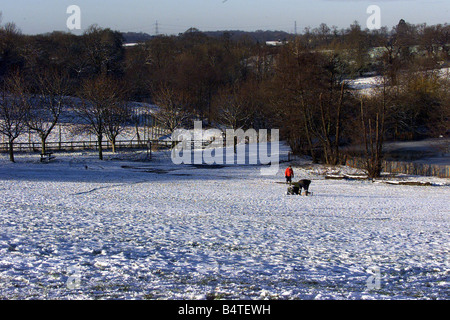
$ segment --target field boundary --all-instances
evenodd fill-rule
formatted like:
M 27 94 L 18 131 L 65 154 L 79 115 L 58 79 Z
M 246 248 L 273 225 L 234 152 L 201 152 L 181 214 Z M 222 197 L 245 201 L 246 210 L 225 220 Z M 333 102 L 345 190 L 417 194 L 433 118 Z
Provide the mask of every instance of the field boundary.
M 391 173 L 401 173 L 413 175 L 426 176 L 432 176 L 442 178 L 450 178 L 450 165 L 441 165 L 413 162 L 401 161 L 383 160 L 382 165 L 383 171 Z M 350 167 L 361 169 L 365 169 L 365 158 L 356 158 L 346 159 L 346 165 Z
M 89 150 L 99 150 L 99 145 L 98 141 L 90 140 L 85 140 L 83 141 L 71 141 L 51 142 L 47 142 L 45 145 L 47 151 L 66 151 Z M 146 140 L 148 141 L 134 140 L 118 140 L 115 145 L 117 150 L 122 149 L 146 149 L 150 147 L 172 147 L 172 141 L 160 140 Z M 39 142 L 27 142 L 25 143 L 13 143 L 14 152 L 40 152 L 42 144 Z M 102 150 L 112 149 L 112 143 L 108 140 L 102 141 Z M 9 151 L 8 143 L 0 143 L 0 153 L 5 153 Z

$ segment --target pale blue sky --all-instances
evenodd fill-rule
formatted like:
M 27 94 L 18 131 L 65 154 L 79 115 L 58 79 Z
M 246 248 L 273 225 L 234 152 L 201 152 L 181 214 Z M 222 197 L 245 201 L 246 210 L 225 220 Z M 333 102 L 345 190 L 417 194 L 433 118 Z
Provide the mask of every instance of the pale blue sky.
M 277 0 L 168 0 L 162 1 L 146 0 L 1 0 L 0 9 L 3 14 L 3 22 L 15 22 L 24 34 L 34 34 L 60 30 L 67 31 L 66 22 L 69 16 L 66 12 L 68 5 L 78 5 L 81 9 L 81 32 L 93 23 L 116 30 L 155 33 L 155 22 L 158 21 L 160 33 L 171 34 L 182 32 L 191 27 L 196 27 L 202 31 L 215 30 L 280 30 L 294 32 L 294 22 L 297 21 L 297 29 L 299 33 L 306 27 L 317 27 L 323 22 L 331 26 L 335 25 L 341 28 L 347 27 L 355 20 L 364 26 L 369 15 L 365 12 L 368 6 L 375 4 L 381 7 L 381 25 L 391 27 L 403 18 L 408 22 L 433 24 L 450 22 L 450 0 Z

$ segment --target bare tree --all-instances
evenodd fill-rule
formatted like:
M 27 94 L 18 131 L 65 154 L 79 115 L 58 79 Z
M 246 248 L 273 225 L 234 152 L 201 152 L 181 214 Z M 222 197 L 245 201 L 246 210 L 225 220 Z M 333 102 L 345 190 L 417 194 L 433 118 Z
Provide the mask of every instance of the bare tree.
M 94 74 L 120 74 L 122 60 L 124 55 L 123 40 L 122 36 L 119 32 L 101 28 L 97 25 L 92 25 L 87 28 L 82 37 L 85 57 L 91 70 Z
M 369 178 L 375 178 L 381 176 L 383 153 L 383 146 L 387 128 L 387 118 L 389 114 L 390 104 L 389 100 L 392 95 L 391 90 L 392 88 L 388 86 L 386 77 L 384 77 L 380 86 L 379 92 L 375 96 L 366 98 L 365 102 L 361 97 L 360 108 L 361 131 L 363 138 L 366 162 L 366 168 Z
M 16 73 L 7 79 L 5 85 L 2 87 L 0 99 L 0 133 L 6 136 L 8 140 L 9 158 L 11 162 L 15 162 L 14 155 L 14 141 L 24 132 L 25 126 L 25 121 L 26 109 L 28 105 L 24 88 L 25 86 L 22 78 L 19 73 Z
M 99 159 L 103 161 L 103 150 L 102 148 L 103 138 L 108 126 L 108 122 L 111 118 L 112 111 L 118 104 L 122 103 L 123 93 L 123 88 L 118 81 L 105 75 L 102 75 L 96 78 L 87 80 L 82 84 L 80 92 L 81 102 L 75 105 L 75 110 L 79 117 L 84 120 L 85 127 L 87 131 L 93 134 L 97 137 L 99 155 Z
M 28 128 L 34 131 L 39 135 L 41 142 L 41 153 L 45 155 L 46 149 L 46 140 L 58 122 L 63 108 L 65 97 L 68 93 L 69 85 L 68 77 L 55 71 L 46 71 L 38 76 L 37 81 L 37 95 L 30 104 L 27 113 L 26 121 Z
M 106 136 L 110 142 L 112 146 L 112 152 L 116 153 L 116 143 L 118 135 L 125 129 L 124 123 L 131 119 L 131 109 L 129 105 L 125 102 L 118 100 L 113 104 L 108 107 L 105 111 L 104 118 L 104 131 Z
M 234 84 L 236 85 L 229 86 L 221 90 L 214 101 L 214 105 L 217 110 L 216 112 L 217 122 L 231 129 L 236 130 L 247 127 L 251 122 L 255 109 L 251 95 L 255 92 L 250 93 L 249 90 L 245 84 Z M 237 137 L 233 137 L 234 152 L 237 153 L 237 143 L 238 145 Z
M 24 58 L 22 54 L 22 49 L 24 45 L 23 37 L 21 32 L 14 23 L 7 23 L 0 27 L 0 77 L 19 69 L 24 63 Z
M 305 44 L 298 40 L 284 47 L 277 64 L 277 73 L 274 79 L 273 94 L 273 102 L 277 107 L 277 111 L 280 115 L 280 126 L 284 135 L 294 152 L 307 152 L 316 162 L 320 157 L 320 152 L 323 153 L 323 159 L 327 164 L 336 165 L 342 161 L 340 146 L 348 115 L 348 92 L 339 67 L 339 59 L 333 54 L 322 54 L 305 49 Z
M 189 96 L 184 92 L 170 87 L 164 86 L 155 94 L 154 101 L 159 108 L 155 115 L 156 120 L 172 133 L 176 129 L 186 124 L 187 120 L 191 118 L 192 114 L 190 109 Z
M 336 165 L 340 163 L 340 142 L 342 126 L 342 112 L 344 101 L 344 94 L 345 82 L 341 82 L 341 91 L 337 105 L 332 104 L 331 101 L 327 103 L 327 107 L 324 107 L 323 94 L 319 95 L 320 120 L 317 131 L 317 136 L 322 143 L 325 157 L 325 162 L 329 164 Z
M 217 121 L 222 124 L 230 128 L 235 130 L 243 127 L 249 122 L 251 115 L 251 109 L 249 108 L 248 101 L 235 85 L 234 87 L 230 88 L 226 88 L 220 91 L 215 101 L 215 105 L 217 109 Z

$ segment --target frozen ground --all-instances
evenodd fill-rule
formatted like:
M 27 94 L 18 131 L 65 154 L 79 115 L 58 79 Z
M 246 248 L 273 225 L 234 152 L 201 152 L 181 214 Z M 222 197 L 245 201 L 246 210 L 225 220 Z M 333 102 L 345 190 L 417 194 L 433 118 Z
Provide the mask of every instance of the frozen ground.
M 404 186 L 355 180 L 326 180 L 322 175 L 324 168 L 300 163 L 294 168 L 297 178 L 312 178 L 313 197 L 287 196 L 282 171 L 276 176 L 261 176 L 258 166 L 217 166 L 210 168 L 199 166 L 174 166 L 164 153 L 155 154 L 152 162 L 133 161 L 136 155 L 108 156 L 116 160 L 98 161 L 95 154 L 60 154 L 54 163 L 40 164 L 37 157 L 18 156 L 16 165 L 0 158 L 0 299 L 336 299 L 450 299 L 449 275 L 450 185 L 449 180 L 430 178 L 436 186 Z
M 381 87 L 382 81 L 382 77 L 378 76 L 374 76 L 370 77 L 363 77 L 359 78 L 349 81 L 349 86 L 359 91 L 364 95 L 370 95 L 374 93 L 377 87 Z M 450 79 L 450 68 L 442 68 L 438 70 L 438 74 L 439 78 L 444 79 Z

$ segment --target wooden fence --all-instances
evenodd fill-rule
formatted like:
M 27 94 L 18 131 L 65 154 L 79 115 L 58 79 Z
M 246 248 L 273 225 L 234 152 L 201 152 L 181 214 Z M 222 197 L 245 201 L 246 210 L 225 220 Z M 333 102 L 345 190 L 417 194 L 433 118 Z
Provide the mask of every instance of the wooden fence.
M 89 150 L 98 150 L 98 141 L 67 141 L 63 142 L 46 142 L 46 151 L 66 151 Z M 146 141 L 140 140 L 120 140 L 116 142 L 116 150 L 127 149 L 145 149 L 153 146 L 162 147 L 171 147 L 172 143 L 171 141 L 159 140 L 150 140 Z M 14 152 L 41 152 L 41 143 L 37 142 L 30 142 L 28 143 L 14 143 Z M 107 140 L 102 142 L 102 149 L 107 150 L 112 148 L 111 142 Z M 7 143 L 0 143 L 0 152 L 8 152 L 9 148 Z
M 391 173 L 401 173 L 413 175 L 428 176 L 433 176 L 443 178 L 450 178 L 450 165 L 440 165 L 411 162 L 397 161 L 383 160 L 382 165 L 383 171 Z M 347 159 L 346 164 L 351 167 L 363 169 L 365 168 L 365 159 L 361 158 L 353 158 Z

